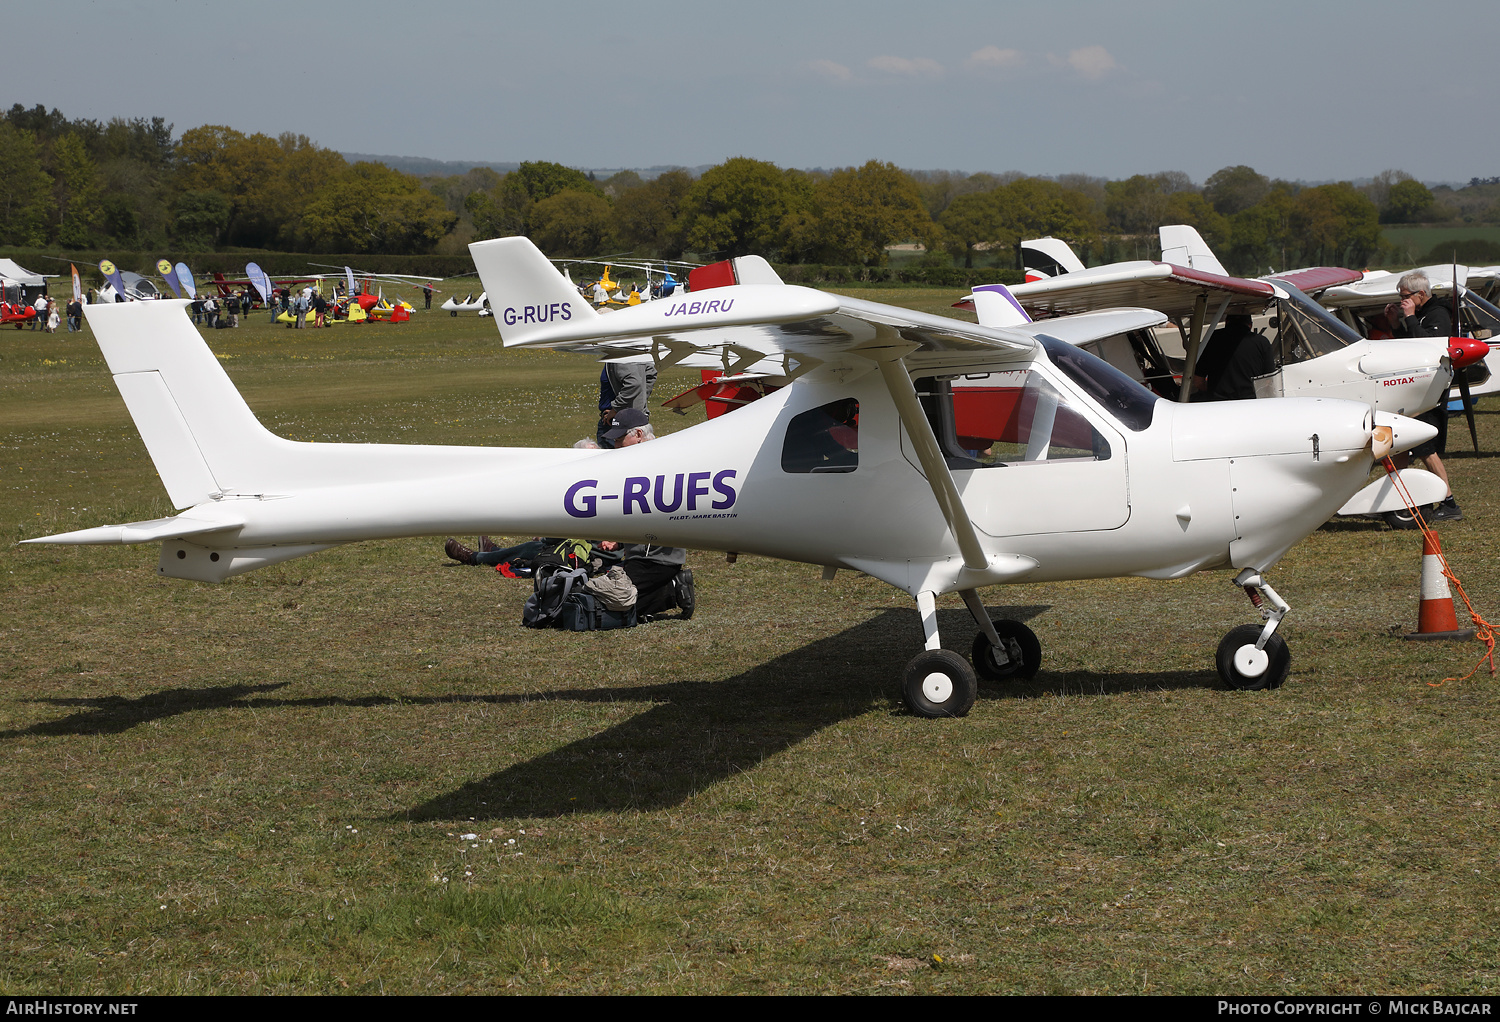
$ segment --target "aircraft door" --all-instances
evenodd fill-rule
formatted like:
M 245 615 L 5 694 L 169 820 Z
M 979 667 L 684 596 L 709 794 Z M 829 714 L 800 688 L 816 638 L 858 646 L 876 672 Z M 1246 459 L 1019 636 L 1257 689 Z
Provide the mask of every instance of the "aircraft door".
M 973 522 L 980 531 L 995 537 L 1041 533 L 1117 529 L 1130 515 L 1126 445 L 1122 433 L 1034 365 L 1022 369 L 915 378 L 915 387 Z M 917 465 L 909 439 L 903 438 L 903 454 Z

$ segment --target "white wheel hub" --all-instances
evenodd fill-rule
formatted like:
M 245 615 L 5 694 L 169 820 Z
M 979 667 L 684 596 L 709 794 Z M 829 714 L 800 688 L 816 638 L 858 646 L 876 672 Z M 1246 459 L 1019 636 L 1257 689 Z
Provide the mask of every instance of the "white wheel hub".
M 1233 657 L 1233 663 L 1237 672 L 1243 676 L 1250 678 L 1257 678 L 1264 674 L 1269 664 L 1269 655 L 1266 651 L 1259 649 L 1253 644 L 1247 644 L 1238 648 Z
M 925 697 L 934 703 L 941 704 L 950 699 L 954 690 L 953 680 L 946 674 L 939 672 L 927 674 L 922 683 L 922 691 Z

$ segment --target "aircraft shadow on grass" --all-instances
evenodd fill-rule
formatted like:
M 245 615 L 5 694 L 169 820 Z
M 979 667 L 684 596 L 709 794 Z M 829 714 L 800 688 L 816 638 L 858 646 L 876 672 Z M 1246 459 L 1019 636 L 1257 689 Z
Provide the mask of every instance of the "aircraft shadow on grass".
M 649 708 L 614 726 L 466 784 L 397 815 L 416 820 L 561 816 L 578 812 L 645 811 L 668 808 L 799 743 L 827 727 L 883 705 L 901 714 L 897 673 L 911 644 L 920 642 L 918 620 L 909 610 L 885 609 L 862 624 L 801 647 L 729 679 L 536 692 L 528 694 L 277 698 L 269 694 L 288 684 L 236 685 L 200 689 L 172 688 L 133 699 L 113 695 L 35 700 L 49 705 L 87 707 L 66 717 L 0 733 L 0 737 L 118 734 L 144 723 L 185 713 L 244 708 L 410 705 L 474 702 L 501 704 L 556 701 L 649 704 Z M 1033 681 L 981 685 L 980 701 L 1050 695 L 1110 695 L 1133 691 L 1216 687 L 1214 671 L 1104 674 L 1081 671 L 1054 673 L 1045 670 Z M 965 610 L 940 610 L 939 626 L 950 638 L 972 634 L 973 623 Z M 991 616 L 1027 620 L 1049 609 L 1045 606 L 990 607 Z

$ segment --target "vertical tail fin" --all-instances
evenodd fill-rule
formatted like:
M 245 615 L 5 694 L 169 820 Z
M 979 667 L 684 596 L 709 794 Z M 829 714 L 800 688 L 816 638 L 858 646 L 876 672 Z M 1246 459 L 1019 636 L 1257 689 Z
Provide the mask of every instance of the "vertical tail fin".
M 1229 276 L 1228 272 L 1213 254 L 1197 230 L 1189 225 L 1164 225 L 1159 228 L 1159 235 L 1162 251 L 1162 261 L 1224 276 Z
M 509 237 L 473 243 L 468 247 L 490 301 L 504 346 L 521 345 L 546 328 L 559 323 L 600 316 L 531 241 L 524 237 Z
M 992 328 L 1002 328 L 1022 325 L 1033 321 L 1008 289 L 1002 284 L 990 284 L 973 287 L 971 296 L 980 325 Z

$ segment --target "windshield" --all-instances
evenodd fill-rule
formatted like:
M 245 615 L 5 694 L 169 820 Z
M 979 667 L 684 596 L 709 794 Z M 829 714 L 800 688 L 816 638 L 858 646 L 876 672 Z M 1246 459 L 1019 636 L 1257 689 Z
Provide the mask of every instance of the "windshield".
M 1286 290 L 1289 297 L 1277 301 L 1278 317 L 1278 335 L 1273 342 L 1273 349 L 1280 364 L 1300 362 L 1334 352 L 1363 339 L 1357 332 L 1294 286 L 1278 278 L 1274 278 L 1277 285 Z
M 1158 397 L 1143 385 L 1102 360 L 1080 348 L 1050 336 L 1036 335 L 1052 362 L 1090 397 L 1132 431 L 1143 431 L 1151 425 Z
M 1477 330 L 1490 330 L 1490 338 L 1500 334 L 1500 309 L 1466 287 L 1464 297 L 1466 318 L 1471 326 Z

